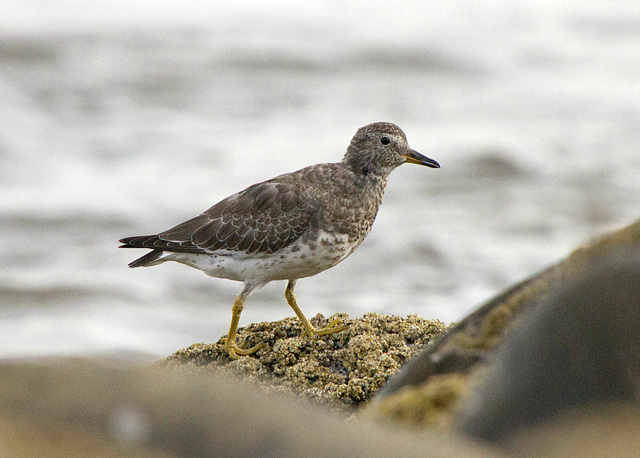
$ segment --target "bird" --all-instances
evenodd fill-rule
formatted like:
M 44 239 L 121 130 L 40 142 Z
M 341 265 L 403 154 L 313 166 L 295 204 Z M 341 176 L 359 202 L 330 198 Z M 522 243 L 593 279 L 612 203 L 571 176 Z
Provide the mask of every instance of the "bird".
M 209 276 L 243 282 L 243 289 L 233 302 L 231 323 L 224 347 L 230 359 L 251 355 L 263 348 L 264 342 L 247 349 L 237 342 L 237 330 L 241 314 L 250 293 L 272 281 L 286 280 L 285 298 L 297 316 L 309 338 L 332 334 L 347 329 L 339 318 L 317 330 L 307 319 L 298 304 L 294 289 L 298 279 L 313 276 L 336 265 L 352 254 L 369 233 L 380 206 L 389 175 L 396 168 L 405 163 L 416 164 L 432 168 L 441 168 L 439 163 L 412 149 L 408 144 L 406 135 L 397 125 L 387 122 L 376 122 L 359 128 L 351 140 L 341 162 L 316 164 L 255 184 L 222 200 L 199 215 L 158 234 L 122 238 L 120 248 L 147 248 L 153 250 L 128 264 L 130 268 L 155 266 L 168 261 L 178 262 L 202 271 Z

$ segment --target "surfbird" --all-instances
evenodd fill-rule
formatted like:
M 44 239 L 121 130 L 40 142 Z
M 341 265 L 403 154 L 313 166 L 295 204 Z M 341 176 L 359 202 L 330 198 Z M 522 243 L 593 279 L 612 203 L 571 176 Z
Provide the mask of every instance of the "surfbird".
M 353 137 L 342 160 L 336 163 L 317 164 L 255 184 L 221 201 L 198 216 L 158 234 L 122 238 L 122 248 L 148 248 L 153 250 L 130 263 L 131 268 L 157 265 L 171 260 L 203 271 L 210 276 L 244 282 L 244 288 L 234 301 L 230 329 L 224 346 L 231 359 L 252 354 L 262 348 L 262 343 L 247 349 L 236 343 L 236 332 L 246 298 L 254 290 L 274 280 L 288 280 L 285 296 L 310 338 L 336 333 L 347 328 L 339 319 L 318 330 L 307 320 L 297 303 L 294 288 L 298 279 L 315 275 L 338 264 L 352 253 L 369 233 L 379 208 L 390 172 L 402 164 L 411 163 L 439 169 L 439 163 L 409 148 L 405 133 L 393 123 L 377 122 L 360 128 Z

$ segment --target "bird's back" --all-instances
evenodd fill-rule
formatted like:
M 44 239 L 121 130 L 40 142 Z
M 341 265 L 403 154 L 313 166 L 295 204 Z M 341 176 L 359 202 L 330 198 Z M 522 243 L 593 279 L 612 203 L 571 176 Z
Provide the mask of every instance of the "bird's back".
M 132 262 L 129 267 L 154 265 L 162 259 L 162 252 L 205 254 L 236 252 L 256 256 L 273 254 L 301 239 L 308 241 L 316 240 L 318 232 L 344 237 L 351 243 L 359 244 L 369 231 L 381 200 L 384 185 L 365 188 L 365 183 L 357 181 L 343 163 L 327 163 L 310 166 L 251 186 L 224 199 L 199 215 L 159 234 L 122 238 L 123 247 L 149 248 L 155 251 Z

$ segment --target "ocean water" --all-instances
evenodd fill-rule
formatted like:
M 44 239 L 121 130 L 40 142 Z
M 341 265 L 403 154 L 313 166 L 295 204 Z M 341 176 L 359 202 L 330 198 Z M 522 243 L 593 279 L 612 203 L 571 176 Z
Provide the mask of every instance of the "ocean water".
M 116 249 L 120 237 L 158 232 L 197 214 L 228 195 L 258 181 L 314 163 L 339 161 L 356 128 L 374 121 L 392 121 L 404 129 L 413 148 L 441 162 L 438 170 L 406 165 L 393 172 L 372 234 L 350 258 L 331 270 L 299 282 L 296 291 L 306 316 L 346 312 L 353 316 L 373 312 L 457 320 L 502 289 L 564 257 L 581 242 L 640 218 L 640 7 L 636 1 L 599 2 L 419 1 L 222 2 L 114 1 L 103 4 L 67 1 L 5 0 L 0 23 L 0 358 L 60 355 L 96 355 L 150 361 L 194 342 L 213 341 L 228 330 L 232 302 L 242 285 L 175 264 L 129 271 L 125 264 L 145 251 Z M 284 282 L 275 282 L 250 296 L 240 324 L 293 316 L 284 299 Z

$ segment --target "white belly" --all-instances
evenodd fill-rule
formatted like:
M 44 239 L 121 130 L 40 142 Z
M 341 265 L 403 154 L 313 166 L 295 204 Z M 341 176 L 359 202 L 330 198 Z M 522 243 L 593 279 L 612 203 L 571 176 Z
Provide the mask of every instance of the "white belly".
M 297 242 L 273 254 L 248 254 L 241 252 L 234 252 L 219 250 L 212 254 L 165 253 L 165 260 L 171 260 L 185 264 L 203 271 L 209 276 L 253 283 L 264 283 L 275 280 L 291 280 L 314 275 L 336 265 L 350 255 L 361 242 L 349 243 L 346 236 L 336 236 L 322 233 L 315 242 L 305 243 Z

